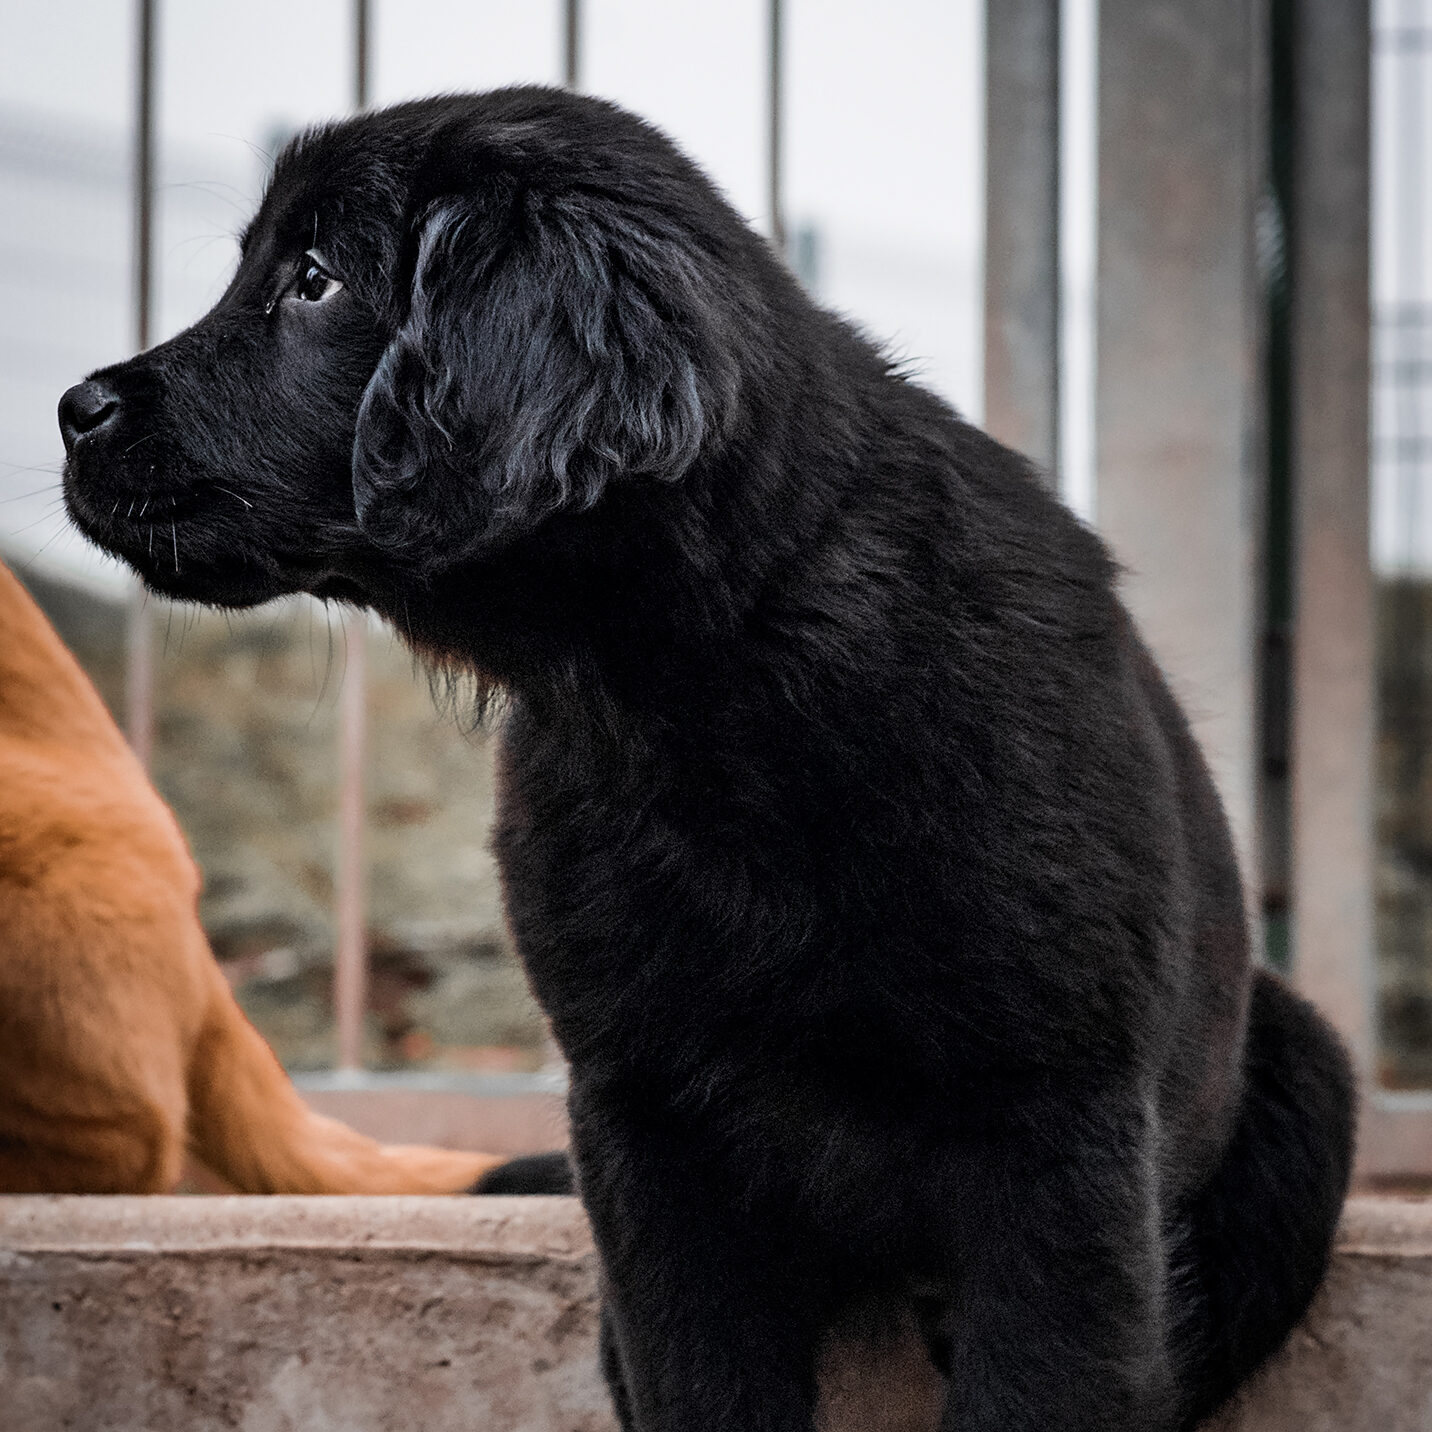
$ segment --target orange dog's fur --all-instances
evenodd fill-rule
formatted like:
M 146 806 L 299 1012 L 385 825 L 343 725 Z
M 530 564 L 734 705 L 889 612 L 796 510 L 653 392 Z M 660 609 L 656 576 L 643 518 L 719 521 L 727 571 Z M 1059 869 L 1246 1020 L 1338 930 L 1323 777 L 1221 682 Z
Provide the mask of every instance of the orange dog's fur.
M 180 830 L 80 668 L 14 575 L 0 565 L 0 1192 L 162 1192 L 179 1181 L 186 1152 L 239 1191 L 332 1194 L 444 1193 L 465 1190 L 502 1158 L 428 1148 L 383 1146 L 307 1109 L 266 1044 L 242 1014 L 209 948 L 197 917 L 199 876 Z

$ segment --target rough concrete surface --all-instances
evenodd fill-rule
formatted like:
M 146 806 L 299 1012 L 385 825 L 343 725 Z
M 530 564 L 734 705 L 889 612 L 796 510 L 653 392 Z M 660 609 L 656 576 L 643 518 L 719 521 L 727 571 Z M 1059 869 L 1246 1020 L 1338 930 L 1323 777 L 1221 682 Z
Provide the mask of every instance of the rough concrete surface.
M 567 1199 L 82 1198 L 0 1198 L 0 1432 L 211 1432 L 611 1432 L 612 1419 L 595 1367 L 594 1254 L 579 1207 Z M 1417 1432 L 1432 1430 L 1432 1202 L 1359 1199 L 1349 1207 L 1336 1266 L 1306 1326 L 1218 1425 L 1218 1432 Z M 929 1367 L 898 1332 L 886 1347 L 841 1345 L 826 1357 L 824 1427 L 849 1432 L 911 1432 L 931 1425 L 938 1389 Z

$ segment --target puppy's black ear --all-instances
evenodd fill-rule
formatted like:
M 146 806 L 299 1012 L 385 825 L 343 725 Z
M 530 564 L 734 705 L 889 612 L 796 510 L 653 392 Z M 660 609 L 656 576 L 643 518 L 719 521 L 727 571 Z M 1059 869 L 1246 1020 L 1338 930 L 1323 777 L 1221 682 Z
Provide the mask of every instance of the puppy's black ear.
M 727 317 L 713 292 L 709 271 L 685 234 L 615 212 L 609 202 L 591 196 L 543 197 L 494 186 L 486 195 L 445 199 L 431 206 L 420 226 L 407 316 L 374 373 L 360 408 L 353 460 L 355 508 L 370 541 L 440 567 L 503 546 L 559 509 L 591 506 L 612 480 L 676 480 L 726 427 L 737 396 Z

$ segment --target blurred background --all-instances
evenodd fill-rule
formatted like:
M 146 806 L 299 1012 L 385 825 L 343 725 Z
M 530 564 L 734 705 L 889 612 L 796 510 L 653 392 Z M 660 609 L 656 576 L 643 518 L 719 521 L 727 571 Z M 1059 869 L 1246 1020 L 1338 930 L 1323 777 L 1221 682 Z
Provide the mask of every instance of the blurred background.
M 383 629 L 304 599 L 229 618 L 151 599 L 68 529 L 59 500 L 58 395 L 87 372 L 192 323 L 223 290 L 278 146 L 304 126 L 364 104 L 521 82 L 570 85 L 620 101 L 668 130 L 772 241 L 819 300 L 851 316 L 966 415 L 1033 456 L 1075 509 L 1105 532 L 1128 569 L 1127 591 L 1207 748 L 1234 819 L 1261 949 L 1326 1007 L 1355 1045 L 1369 1080 L 1363 1176 L 1393 1182 L 1432 1177 L 1432 261 L 1432 0 L 504 0 L 0 0 L 0 553 L 36 594 L 147 758 L 205 870 L 204 923 L 243 1004 L 314 1101 L 381 1134 L 485 1142 L 493 1112 L 559 1099 L 561 1078 L 505 933 L 486 833 L 492 811 L 489 737 L 435 711 L 424 676 Z

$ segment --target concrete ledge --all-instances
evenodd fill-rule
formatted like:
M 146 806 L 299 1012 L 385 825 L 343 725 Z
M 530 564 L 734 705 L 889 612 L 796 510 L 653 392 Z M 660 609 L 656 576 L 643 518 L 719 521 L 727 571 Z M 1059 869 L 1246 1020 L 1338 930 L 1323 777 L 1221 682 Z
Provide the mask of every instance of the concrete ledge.
M 5 1432 L 193 1432 L 238 1428 L 246 1432 L 567 1432 L 608 1432 L 612 1419 L 593 1364 L 596 1320 L 592 1250 L 580 1208 L 572 1199 L 114 1198 L 0 1198 L 0 1428 Z
M 0 1198 L 0 1432 L 203 1432 L 219 1428 L 264 1432 L 610 1432 L 613 1423 L 595 1368 L 594 1253 L 579 1207 L 568 1199 L 74 1198 Z M 1432 1202 L 1360 1199 L 1349 1205 L 1336 1267 L 1304 1329 L 1218 1426 L 1224 1432 L 1423 1432 L 1432 1427 Z M 843 1351 L 822 1422 L 831 1430 L 928 1427 L 938 1388 L 906 1345 Z

